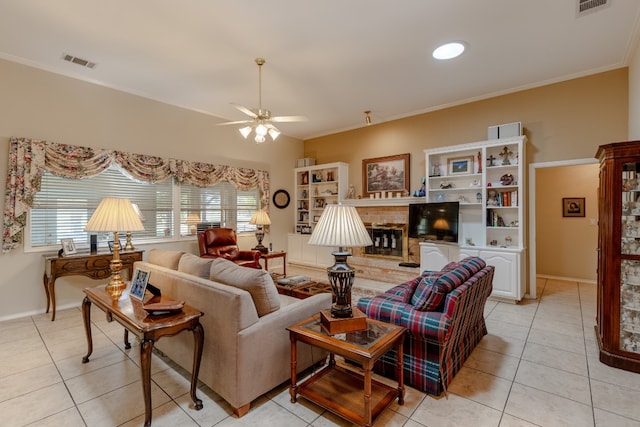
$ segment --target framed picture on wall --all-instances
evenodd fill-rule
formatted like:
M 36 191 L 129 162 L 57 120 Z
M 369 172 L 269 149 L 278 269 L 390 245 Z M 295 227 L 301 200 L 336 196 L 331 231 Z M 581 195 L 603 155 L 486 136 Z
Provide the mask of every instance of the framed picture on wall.
M 562 207 L 563 217 L 585 217 L 585 198 L 562 198 Z
M 404 192 L 409 190 L 410 184 L 410 174 L 409 167 L 410 153 L 377 158 L 364 159 L 362 166 L 363 188 L 363 195 L 368 197 L 369 195 L 384 191 L 393 191 Z

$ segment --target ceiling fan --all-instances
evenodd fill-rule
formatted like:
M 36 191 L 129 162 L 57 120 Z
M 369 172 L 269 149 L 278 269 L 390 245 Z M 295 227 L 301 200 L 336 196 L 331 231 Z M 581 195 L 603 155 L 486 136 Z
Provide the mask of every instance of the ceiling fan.
M 272 116 L 271 111 L 262 108 L 262 91 L 261 74 L 262 66 L 265 64 L 266 60 L 262 58 L 256 58 L 254 62 L 258 65 L 259 77 L 259 99 L 258 108 L 253 110 L 237 104 L 231 104 L 237 109 L 252 119 L 222 123 L 219 125 L 246 124 L 248 125 L 239 129 L 239 131 L 246 140 L 252 131 L 255 131 L 255 142 L 260 143 L 265 142 L 265 137 L 268 133 L 274 141 L 281 133 L 277 127 L 273 125 L 273 122 L 288 122 L 305 121 L 308 119 L 303 116 Z

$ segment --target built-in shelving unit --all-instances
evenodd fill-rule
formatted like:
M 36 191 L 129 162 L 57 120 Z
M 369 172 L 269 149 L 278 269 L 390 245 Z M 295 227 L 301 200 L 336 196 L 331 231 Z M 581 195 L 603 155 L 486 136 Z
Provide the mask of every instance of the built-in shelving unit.
M 296 233 L 311 234 L 313 228 L 318 221 L 326 205 L 342 202 L 348 190 L 348 164 L 340 162 L 295 168 L 295 181 L 296 185 L 295 200 L 296 209 L 295 214 Z
M 524 229 L 525 195 L 525 136 L 512 137 L 430 149 L 425 150 L 427 178 L 426 183 L 426 201 L 431 202 L 449 202 L 456 201 L 460 202 L 459 245 L 452 245 L 437 241 L 421 243 L 421 269 L 434 269 L 448 262 L 471 255 L 481 256 L 489 264 L 496 265 L 493 296 L 521 300 L 526 290 L 525 269 L 525 254 L 526 250 Z

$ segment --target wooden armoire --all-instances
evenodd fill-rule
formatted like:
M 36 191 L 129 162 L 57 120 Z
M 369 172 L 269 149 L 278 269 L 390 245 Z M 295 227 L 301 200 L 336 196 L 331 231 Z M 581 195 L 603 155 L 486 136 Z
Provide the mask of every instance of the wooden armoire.
M 601 145 L 595 156 L 600 160 L 599 197 L 598 266 L 597 313 L 596 334 L 600 352 L 599 358 L 601 362 L 618 368 L 640 373 L 640 141 L 631 141 Z

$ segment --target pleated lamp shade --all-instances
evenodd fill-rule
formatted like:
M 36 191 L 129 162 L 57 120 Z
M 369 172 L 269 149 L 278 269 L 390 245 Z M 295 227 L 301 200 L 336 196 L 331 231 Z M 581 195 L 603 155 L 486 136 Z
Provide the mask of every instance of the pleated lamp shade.
M 249 223 L 251 224 L 260 225 L 270 225 L 271 223 L 270 219 L 268 215 L 264 210 L 260 209 L 255 211 L 252 216 Z
M 100 203 L 86 225 L 84 230 L 90 232 L 136 231 L 140 231 L 144 229 L 139 216 L 129 199 L 119 198 L 104 198 Z
M 324 209 L 318 223 L 317 223 L 307 244 L 322 246 L 355 247 L 371 246 L 373 243 L 363 223 L 354 206 L 350 206 L 339 204 L 328 204 Z

